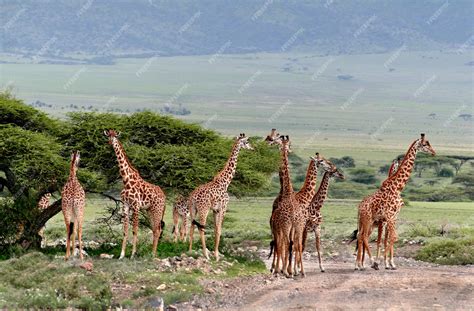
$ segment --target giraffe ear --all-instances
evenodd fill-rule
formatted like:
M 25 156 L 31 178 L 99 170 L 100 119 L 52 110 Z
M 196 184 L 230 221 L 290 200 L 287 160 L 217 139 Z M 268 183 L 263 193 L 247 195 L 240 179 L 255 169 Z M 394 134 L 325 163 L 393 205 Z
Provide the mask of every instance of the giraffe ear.
M 104 132 L 103 132 L 105 136 L 107 136 L 108 138 L 109 134 L 109 131 L 108 130 L 104 130 Z
M 421 133 L 421 140 L 424 141 L 425 139 L 425 134 L 423 133 Z
M 119 136 L 120 138 L 121 132 L 117 132 L 116 135 L 117 139 Z

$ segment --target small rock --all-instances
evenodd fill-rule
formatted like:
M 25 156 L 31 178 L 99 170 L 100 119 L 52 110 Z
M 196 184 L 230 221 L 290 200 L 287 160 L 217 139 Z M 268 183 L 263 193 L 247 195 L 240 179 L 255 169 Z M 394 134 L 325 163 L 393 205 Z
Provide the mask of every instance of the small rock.
M 144 289 L 146 289 L 146 287 L 147 286 L 143 285 L 139 288 Z
M 100 258 L 103 259 L 111 259 L 115 256 L 113 254 L 109 254 L 104 253 L 100 254 Z
M 266 281 L 265 279 L 265 284 L 267 285 L 273 283 L 271 281 L 267 279 Z
M 212 288 L 208 288 L 207 287 L 206 292 L 210 294 L 215 294 L 216 292 L 216 290 Z
M 87 261 L 83 263 L 79 266 L 79 267 L 86 270 L 87 271 L 91 272 L 93 269 L 93 263 L 91 261 Z
M 172 305 L 168 305 L 166 309 L 168 311 L 177 311 L 178 309 L 176 306 Z
M 164 310 L 164 303 L 162 298 L 160 297 L 154 297 L 147 300 L 147 306 L 155 310 L 162 311 Z
M 159 285 L 157 288 L 157 290 L 161 290 L 159 291 L 166 289 L 166 284 L 162 283 L 164 284 Z
M 257 246 L 252 246 L 248 248 L 250 251 L 255 252 L 259 249 L 258 248 Z

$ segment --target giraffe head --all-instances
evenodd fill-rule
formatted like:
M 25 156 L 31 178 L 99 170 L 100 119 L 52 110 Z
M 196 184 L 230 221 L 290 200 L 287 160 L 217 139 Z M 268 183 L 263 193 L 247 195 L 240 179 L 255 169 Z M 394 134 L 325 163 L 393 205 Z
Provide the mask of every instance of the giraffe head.
M 270 131 L 272 132 L 268 135 L 267 136 L 264 141 L 268 143 L 267 144 L 271 145 L 280 144 L 281 140 L 280 139 L 280 135 L 274 128 Z
M 329 170 L 330 177 L 333 177 L 344 180 L 345 178 L 344 174 L 338 169 L 336 167 L 334 170 L 330 171 Z
M 310 157 L 316 164 L 318 167 L 322 167 L 324 171 L 330 171 L 337 170 L 336 166 L 331 162 L 323 157 L 317 152 L 316 152 L 314 157 Z
M 435 156 L 436 152 L 435 151 L 430 144 L 430 142 L 425 138 L 425 134 L 423 132 L 421 135 L 421 138 L 417 140 L 417 144 L 416 147 L 417 151 L 419 151 L 431 154 L 431 155 Z
M 240 135 L 239 136 L 234 139 L 236 139 L 236 143 L 238 143 L 239 149 L 243 149 L 254 150 L 254 149 L 248 141 L 249 137 L 246 137 L 244 133 L 240 133 Z
M 104 135 L 109 138 L 109 144 L 113 144 L 118 138 L 120 136 L 120 132 L 118 132 L 112 129 L 108 130 L 106 130 L 104 131 Z
M 281 135 L 276 141 L 276 145 L 277 143 L 280 147 L 280 150 L 285 150 L 288 152 L 292 152 L 291 147 L 291 143 L 288 135 Z

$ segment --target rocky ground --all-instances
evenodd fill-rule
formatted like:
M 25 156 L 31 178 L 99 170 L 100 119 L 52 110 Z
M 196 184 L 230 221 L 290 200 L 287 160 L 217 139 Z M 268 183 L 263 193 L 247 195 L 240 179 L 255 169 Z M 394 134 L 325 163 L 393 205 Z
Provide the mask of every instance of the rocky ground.
M 397 270 L 377 270 L 353 271 L 354 259 L 350 251 L 332 254 L 325 262 L 326 272 L 320 273 L 315 253 L 305 253 L 306 278 L 297 277 L 290 279 L 281 276 L 275 277 L 270 274 L 238 278 L 231 280 L 203 280 L 206 290 L 204 295 L 196 296 L 193 300 L 174 306 L 181 310 L 217 310 L 278 310 L 299 309 L 303 310 L 320 309 L 340 310 L 361 309 L 385 309 L 396 310 L 415 309 L 438 310 L 474 310 L 474 266 L 442 266 L 420 262 L 409 258 L 396 257 Z M 259 253 L 269 267 L 271 263 L 266 259 L 267 251 L 261 249 Z

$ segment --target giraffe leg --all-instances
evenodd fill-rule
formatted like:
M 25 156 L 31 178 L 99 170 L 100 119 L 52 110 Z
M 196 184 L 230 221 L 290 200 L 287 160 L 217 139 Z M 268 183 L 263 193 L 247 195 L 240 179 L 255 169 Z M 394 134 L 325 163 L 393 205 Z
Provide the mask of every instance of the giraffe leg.
M 305 277 L 305 274 L 303 262 L 303 250 L 302 241 L 302 237 L 299 232 L 298 236 L 297 245 L 297 251 L 299 259 L 299 266 L 302 278 L 303 277 Z
M 69 259 L 70 255 L 70 242 L 71 228 L 72 230 L 69 220 L 67 220 L 65 221 L 66 229 L 66 252 L 65 259 L 66 261 Z
M 280 272 L 279 267 L 280 269 L 280 262 L 282 249 L 281 244 L 281 242 L 279 238 L 279 234 L 277 233 L 275 236 L 275 246 L 274 244 L 275 250 L 274 255 L 276 259 L 276 261 L 273 272 L 275 276 Z M 283 272 L 282 269 L 281 271 Z
M 152 250 L 152 255 L 154 259 L 156 256 L 157 248 L 160 237 L 163 229 L 161 225 L 162 215 L 162 214 L 158 211 L 162 209 L 160 207 L 156 208 L 149 207 L 148 211 L 149 219 L 151 220 L 152 228 L 153 239 Z
M 181 218 L 182 218 L 180 230 L 180 239 L 182 242 L 186 242 L 186 238 L 187 226 L 187 215 L 182 215 Z
M 139 209 L 134 208 L 133 210 L 132 223 L 132 231 L 133 235 L 132 246 L 132 251 L 131 258 L 135 258 L 134 257 L 136 253 L 136 248 L 138 236 L 139 217 L 138 210 Z
M 205 229 L 203 228 L 199 228 L 199 230 L 201 241 L 203 254 L 207 260 L 209 257 L 208 251 L 206 246 L 205 235 Z M 207 218 L 208 211 L 199 214 L 200 224 L 205 227 Z
M 82 261 L 83 259 L 83 253 L 82 248 L 83 250 L 82 239 L 82 229 L 83 221 L 82 219 L 78 219 L 77 224 L 78 235 L 79 251 L 79 256 Z
M 365 234 L 363 240 L 363 244 L 365 249 L 366 249 L 368 257 L 369 257 L 371 266 L 372 267 L 375 269 L 374 260 L 371 255 L 371 253 L 369 243 L 369 236 Z M 362 262 L 362 266 L 364 269 L 364 262 Z
M 390 268 L 388 258 L 389 246 L 388 248 L 389 238 L 389 230 L 388 224 L 385 229 L 384 247 L 384 259 L 385 269 L 389 269 Z
M 190 207 L 189 205 L 190 219 L 189 217 L 190 221 L 189 240 L 189 251 L 192 251 L 193 238 L 195 226 L 193 221 L 194 219 L 194 208 L 192 204 Z
M 124 237 L 123 237 L 121 253 L 119 259 L 123 259 L 125 256 L 126 245 L 128 240 L 129 222 L 129 207 L 128 203 L 124 203 L 123 210 L 123 233 Z
M 377 239 L 376 243 L 377 243 L 376 257 L 376 261 L 378 261 L 380 256 L 380 248 L 382 240 L 383 228 L 383 222 L 379 222 L 378 224 L 377 235 Z
M 392 270 L 396 270 L 397 268 L 394 262 L 394 245 L 397 240 L 397 235 L 396 230 L 394 224 L 392 230 L 392 235 L 390 241 L 390 266 Z
M 176 243 L 178 239 L 178 230 L 181 232 L 179 225 L 179 220 L 180 216 L 176 208 L 173 208 L 173 242 Z
M 363 256 L 362 252 L 364 251 L 363 248 L 363 232 L 361 228 L 358 233 L 357 240 L 357 256 L 356 261 L 355 270 L 361 270 L 362 268 L 362 264 Z M 360 228 L 363 226 L 359 226 Z
M 77 221 L 75 218 L 73 222 L 71 222 L 71 226 L 74 228 L 71 228 L 71 256 L 75 257 L 76 241 L 77 225 Z
M 321 272 L 325 272 L 325 270 L 322 264 L 321 248 L 320 243 L 320 229 L 319 225 L 318 225 L 315 231 L 316 249 L 318 254 L 318 258 L 320 270 Z
M 217 215 L 217 221 L 215 224 L 215 229 L 216 227 L 215 234 L 215 255 L 216 261 L 219 261 L 219 251 L 220 237 L 221 235 L 224 218 L 226 212 L 226 208 L 224 206 L 224 209 L 218 212 Z

